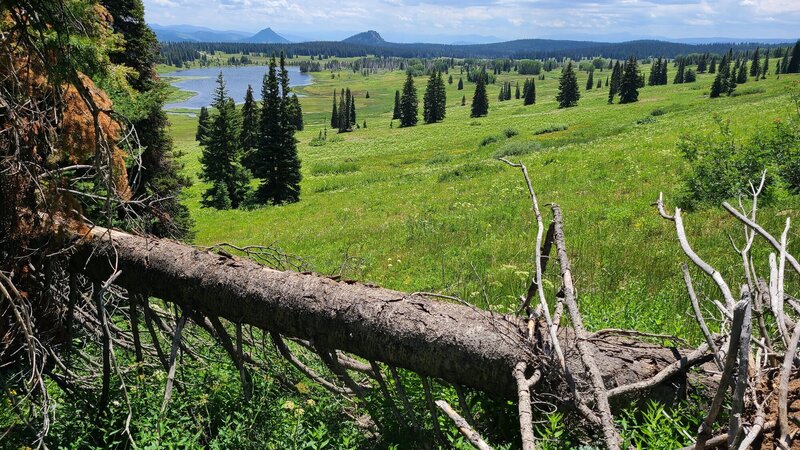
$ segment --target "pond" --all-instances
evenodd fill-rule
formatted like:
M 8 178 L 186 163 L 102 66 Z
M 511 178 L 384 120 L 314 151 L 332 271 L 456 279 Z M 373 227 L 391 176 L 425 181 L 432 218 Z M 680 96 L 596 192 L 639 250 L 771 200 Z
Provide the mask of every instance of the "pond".
M 237 104 L 243 103 L 248 85 L 252 85 L 256 100 L 260 100 L 263 76 L 268 70 L 268 66 L 242 66 L 240 67 L 216 67 L 192 69 L 175 71 L 162 75 L 164 77 L 181 77 L 182 79 L 170 83 L 174 86 L 186 91 L 196 92 L 194 96 L 187 100 L 179 102 L 166 104 L 164 109 L 198 109 L 204 106 L 208 106 L 212 103 L 213 93 L 217 86 L 216 81 L 221 70 L 225 79 L 228 95 L 234 99 Z M 312 84 L 312 78 L 309 74 L 301 73 L 298 66 L 287 66 L 291 87 L 308 85 Z

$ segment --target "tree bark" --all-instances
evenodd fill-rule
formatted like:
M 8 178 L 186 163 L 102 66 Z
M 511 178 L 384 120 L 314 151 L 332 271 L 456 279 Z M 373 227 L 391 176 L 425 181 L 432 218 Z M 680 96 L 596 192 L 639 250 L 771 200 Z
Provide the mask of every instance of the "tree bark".
M 551 357 L 542 355 L 539 349 L 548 347 L 546 333 L 535 336 L 532 343 L 526 335 L 527 325 L 524 319 L 485 311 L 466 305 L 428 299 L 423 295 L 400 292 L 353 282 L 340 282 L 317 275 L 275 270 L 261 266 L 247 259 L 205 252 L 170 240 L 147 238 L 96 227 L 79 239 L 71 268 L 97 280 L 105 280 L 116 270 L 122 271 L 115 283 L 121 287 L 172 302 L 190 310 L 313 342 L 321 348 L 339 349 L 367 359 L 411 370 L 423 376 L 428 376 L 513 399 L 518 393 L 513 371 L 517 363 L 524 362 L 530 367 L 550 367 Z M 666 366 L 686 355 L 688 351 L 654 345 L 619 336 L 603 336 L 586 340 L 594 354 L 604 382 L 608 389 L 651 378 Z M 668 401 L 681 394 L 685 386 L 685 375 L 680 373 L 670 381 L 647 393 L 647 397 Z M 542 387 L 557 391 L 562 384 L 559 370 L 543 371 Z M 583 374 L 579 355 L 566 350 L 567 364 L 574 374 Z M 560 329 L 558 338 L 574 350 L 575 337 L 570 329 Z M 611 400 L 618 406 L 631 400 L 621 396 Z

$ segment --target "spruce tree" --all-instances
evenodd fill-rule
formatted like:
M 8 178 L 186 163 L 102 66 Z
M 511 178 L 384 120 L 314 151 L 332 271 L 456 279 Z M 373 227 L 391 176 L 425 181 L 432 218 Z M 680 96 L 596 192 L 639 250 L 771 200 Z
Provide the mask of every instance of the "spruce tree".
M 556 98 L 559 104 L 559 108 L 566 108 L 576 106 L 580 96 L 576 74 L 573 69 L 572 61 L 570 61 L 562 71 L 559 83 L 559 91 Z
M 591 70 L 590 70 L 588 74 L 587 82 L 586 85 L 586 89 L 587 91 L 593 89 L 594 85 L 593 72 L 595 71 Z
M 785 70 L 782 70 L 783 73 L 800 73 L 800 40 L 798 40 L 794 46 L 791 52 L 791 56 L 788 62 Z M 789 53 L 787 50 L 787 55 Z
M 245 160 L 246 167 L 252 172 L 255 177 L 262 180 L 255 194 L 255 201 L 260 204 L 274 203 L 276 188 L 273 181 L 277 178 L 278 158 L 283 140 L 283 133 L 280 116 L 282 112 L 279 83 L 276 60 L 273 54 L 270 61 L 268 70 L 263 79 L 261 93 L 261 109 L 258 146 L 251 152 Z
M 625 65 L 624 72 L 621 79 L 619 92 L 620 94 L 620 104 L 632 103 L 638 101 L 638 91 L 639 81 L 638 64 L 635 56 L 631 56 Z
M 742 84 L 746 83 L 748 79 L 748 75 L 747 64 L 746 60 L 743 60 L 739 69 L 739 71 L 737 75 L 736 82 L 738 84 Z
M 535 79 L 526 80 L 526 85 L 524 99 L 524 105 L 530 105 L 535 104 L 536 98 Z
M 430 75 L 423 98 L 423 121 L 427 124 L 438 122 L 438 95 L 437 80 L 438 78 L 436 70 L 433 70 Z
M 258 138 L 259 125 L 258 111 L 256 103 L 253 96 L 252 86 L 248 85 L 245 97 L 245 101 L 241 110 L 242 119 L 241 146 L 244 152 L 247 153 L 256 147 Z
M 769 66 L 769 61 L 770 53 L 769 48 L 765 49 L 765 59 L 761 69 L 761 79 L 766 79 L 766 75 L 768 74 Z
M 752 61 L 749 72 L 749 76 L 758 78 L 760 74 L 760 62 L 759 48 L 756 48 L 752 57 Z
M 298 131 L 302 131 L 304 128 L 303 114 L 299 99 L 296 94 L 292 94 L 289 105 L 289 113 L 290 121 L 294 127 Z
M 457 90 L 463 90 L 464 86 L 463 85 L 463 78 L 460 77 L 459 80 L 457 87 Z
M 275 177 L 272 181 L 272 204 L 294 203 L 300 200 L 301 164 L 297 152 L 297 141 L 295 137 L 295 126 L 291 122 L 290 110 L 289 106 L 290 102 L 289 94 L 291 90 L 289 77 L 285 62 L 285 55 L 282 50 L 280 57 L 280 71 L 279 75 L 280 87 L 279 120 L 281 143 L 275 159 L 276 165 L 274 173 Z
M 516 84 L 515 95 L 515 99 L 520 99 L 521 97 L 521 95 L 519 83 L 517 80 Z
M 403 127 L 415 126 L 418 121 L 418 106 L 417 93 L 411 72 L 408 72 L 405 84 L 404 85 L 400 101 L 400 126 Z
M 333 105 L 330 120 L 330 127 L 333 129 L 338 129 L 339 119 L 339 115 L 337 107 L 337 92 L 334 88 Z
M 394 103 L 393 114 L 392 118 L 393 120 L 401 118 L 400 117 L 400 91 L 396 89 Z
M 477 75 L 476 86 L 471 107 L 471 117 L 473 118 L 485 116 L 488 114 L 489 105 L 486 87 L 486 84 L 488 76 L 484 69 Z
M 510 100 L 511 98 L 511 84 L 510 82 L 506 82 L 506 85 L 504 95 L 504 100 Z
M 715 79 L 710 88 L 710 98 L 716 98 L 724 94 L 728 94 L 730 92 L 730 61 L 728 60 L 728 56 L 726 53 L 722 58 L 719 64 L 719 69 L 717 72 Z
M 357 117 L 355 105 L 355 96 L 351 94 L 350 93 L 348 88 L 349 99 L 350 97 L 349 112 L 349 121 L 350 119 L 349 125 L 350 123 L 351 129 L 357 122 Z
M 686 64 L 685 63 L 685 59 L 681 58 L 678 63 L 678 68 L 677 72 L 673 81 L 673 84 L 680 84 L 684 83 L 685 69 Z
M 209 112 L 207 107 L 203 106 L 200 111 L 198 119 L 198 125 L 196 133 L 196 140 L 202 145 L 204 141 L 208 135 L 208 131 L 210 126 L 210 119 Z
M 617 93 L 618 93 L 621 75 L 622 75 L 622 70 L 619 61 L 617 61 L 614 66 L 612 71 L 609 89 L 609 94 L 608 103 L 612 104 Z
M 716 73 L 716 57 L 712 57 L 708 72 L 709 74 L 713 74 Z
M 201 202 L 205 207 L 230 204 L 235 209 L 243 202 L 247 194 L 250 178 L 248 171 L 242 167 L 240 163 L 241 151 L 237 113 L 233 101 L 229 99 L 222 72 L 218 76 L 212 105 L 215 109 L 215 114 L 212 118 L 208 136 L 204 145 L 200 159 L 202 170 L 200 177 L 203 181 L 212 183 L 212 187 L 204 192 Z M 222 185 L 226 186 L 223 191 Z
M 452 85 L 453 83 L 453 79 L 452 75 L 453 74 L 449 75 L 448 80 L 448 84 Z
M 684 77 L 684 83 L 692 83 L 696 81 L 696 73 L 691 69 L 686 69 L 686 71 Z
M 465 95 L 462 95 L 461 106 L 465 106 L 466 102 L 466 99 Z
M 444 120 L 446 113 L 446 107 L 447 103 L 446 94 L 446 89 L 441 72 L 440 71 L 437 81 L 437 86 L 436 95 L 438 107 L 438 120 Z
M 704 53 L 700 58 L 698 63 L 697 70 L 698 73 L 705 73 L 707 70 L 707 57 L 708 55 Z

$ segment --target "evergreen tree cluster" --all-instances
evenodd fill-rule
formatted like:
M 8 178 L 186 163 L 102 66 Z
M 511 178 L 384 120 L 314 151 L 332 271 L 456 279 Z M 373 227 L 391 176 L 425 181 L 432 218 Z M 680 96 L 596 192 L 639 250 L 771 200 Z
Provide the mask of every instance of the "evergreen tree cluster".
M 444 120 L 446 113 L 446 88 L 443 79 L 442 72 L 432 71 L 423 98 L 423 119 L 426 124 L 438 122 Z
M 329 126 L 333 129 L 337 129 L 339 133 L 350 132 L 357 123 L 357 117 L 355 105 L 355 97 L 351 92 L 349 88 L 341 89 L 338 98 L 338 106 L 337 103 L 337 93 L 334 89 L 333 103 Z
M 651 86 L 666 85 L 668 79 L 667 68 L 668 64 L 667 59 L 659 58 L 653 61 L 649 75 L 648 81 L 648 85 Z
M 622 67 L 619 61 L 616 61 L 613 67 L 609 85 L 609 94 L 608 103 L 611 104 L 613 103 L 615 97 L 619 92 L 622 75 Z
M 523 85 L 523 105 L 528 106 L 536 103 L 536 94 L 535 79 L 526 79 Z
M 724 94 L 729 95 L 733 93 L 736 87 L 735 73 L 731 71 L 731 64 L 732 52 L 728 52 L 721 59 L 718 66 L 715 79 L 712 84 L 710 91 L 710 98 L 716 98 Z
M 673 84 L 680 84 L 684 83 L 685 76 L 686 70 L 686 62 L 684 58 L 680 58 L 677 62 L 678 66 L 678 69 L 674 78 Z
M 502 102 L 503 101 L 511 100 L 512 96 L 511 92 L 512 88 L 512 83 L 507 81 L 502 84 L 501 87 L 500 91 L 498 95 L 498 100 Z
M 207 108 L 202 108 L 196 136 L 203 148 L 200 160 L 203 168 L 200 178 L 212 185 L 203 193 L 202 206 L 220 209 L 237 208 L 249 202 L 256 204 L 279 204 L 299 201 L 301 174 L 294 133 L 302 127 L 302 112 L 296 95 L 289 96 L 290 92 L 288 72 L 285 67 L 285 57 L 282 53 L 279 67 L 273 55 L 262 83 L 260 111 L 249 86 L 241 113 L 236 109 L 234 101 L 228 95 L 223 75 L 219 74 L 212 104 L 215 113 L 210 115 Z M 250 192 L 250 182 L 253 176 L 261 180 L 254 194 Z
M 619 103 L 621 104 L 632 103 L 638 101 L 638 88 L 642 85 L 638 69 L 638 63 L 635 56 L 631 56 L 625 64 L 622 70 L 622 76 L 620 82 L 619 92 L 620 98 Z

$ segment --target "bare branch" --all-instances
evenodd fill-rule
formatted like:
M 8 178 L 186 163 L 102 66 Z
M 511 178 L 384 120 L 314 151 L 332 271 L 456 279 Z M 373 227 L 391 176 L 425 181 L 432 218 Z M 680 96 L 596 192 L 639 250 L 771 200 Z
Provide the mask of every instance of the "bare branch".
M 437 400 L 435 403 L 453 422 L 456 426 L 459 432 L 476 448 L 480 450 L 493 450 L 481 437 L 458 413 L 454 411 L 446 401 L 442 400 Z

